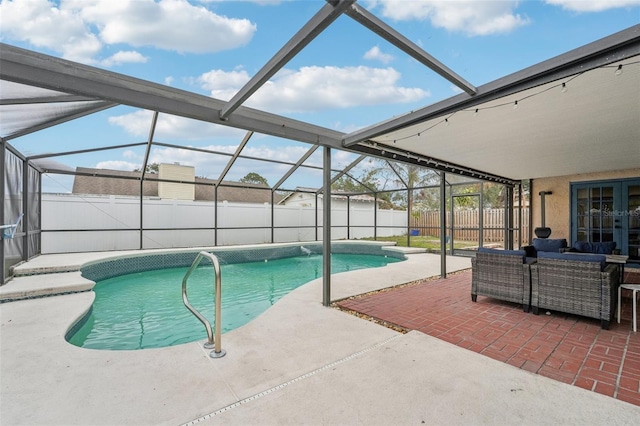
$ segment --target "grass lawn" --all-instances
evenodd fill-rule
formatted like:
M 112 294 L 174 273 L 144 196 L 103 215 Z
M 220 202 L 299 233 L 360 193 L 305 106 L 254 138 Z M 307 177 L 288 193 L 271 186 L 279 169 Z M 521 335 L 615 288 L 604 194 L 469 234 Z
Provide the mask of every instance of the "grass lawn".
M 410 247 L 424 248 L 433 251 L 440 251 L 440 241 L 439 237 L 427 236 L 410 236 Z M 379 237 L 375 240 L 379 241 L 390 241 L 395 242 L 398 246 L 407 247 L 407 235 L 398 235 L 400 236 Z M 477 246 L 477 242 L 465 241 L 454 241 L 454 248 L 458 249 L 461 248 L 466 248 L 472 246 Z M 370 238 L 363 238 L 363 240 L 374 240 L 371 236 Z

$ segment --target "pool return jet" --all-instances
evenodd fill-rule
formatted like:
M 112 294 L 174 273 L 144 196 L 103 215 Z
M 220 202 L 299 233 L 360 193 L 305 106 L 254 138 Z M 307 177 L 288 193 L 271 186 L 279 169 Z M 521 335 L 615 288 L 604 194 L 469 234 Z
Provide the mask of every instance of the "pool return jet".
M 220 358 L 226 355 L 226 351 L 221 348 L 221 271 L 218 258 L 214 255 L 205 251 L 201 251 L 194 260 L 191 266 L 185 275 L 182 282 L 182 295 L 183 301 L 188 310 L 193 313 L 196 317 L 205 327 L 208 337 L 208 341 L 204 344 L 204 348 L 209 349 L 215 349 L 208 354 L 212 358 Z M 187 282 L 189 277 L 199 264 L 203 257 L 209 258 L 213 265 L 214 273 L 215 303 L 215 340 L 210 322 L 189 303 L 187 295 Z

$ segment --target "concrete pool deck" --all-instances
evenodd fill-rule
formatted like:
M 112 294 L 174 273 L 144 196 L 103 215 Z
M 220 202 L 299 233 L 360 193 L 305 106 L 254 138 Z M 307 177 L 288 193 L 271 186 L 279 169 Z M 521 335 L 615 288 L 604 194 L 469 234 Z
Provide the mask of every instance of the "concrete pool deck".
M 93 292 L 86 292 L 3 303 L 0 308 L 0 424 L 94 424 L 123 425 L 162 424 L 171 425 L 194 424 L 365 424 L 369 425 L 410 424 L 635 424 L 640 416 L 640 407 L 524 371 L 418 332 L 403 334 L 338 310 L 321 306 L 322 282 L 317 279 L 287 295 L 254 321 L 221 337 L 227 356 L 212 360 L 199 342 L 166 348 L 134 351 L 105 351 L 77 348 L 63 340 L 67 329 L 92 305 Z M 440 256 L 420 253 L 408 255 L 408 260 L 379 268 L 342 273 L 332 276 L 332 299 L 338 299 L 439 274 Z M 55 267 L 62 271 L 66 266 L 81 264 L 98 254 L 43 255 L 30 262 L 32 267 Z M 470 268 L 469 258 L 447 257 L 448 272 Z M 27 277 L 46 288 L 62 277 L 49 274 Z M 3 292 L 24 281 L 16 279 L 2 287 Z

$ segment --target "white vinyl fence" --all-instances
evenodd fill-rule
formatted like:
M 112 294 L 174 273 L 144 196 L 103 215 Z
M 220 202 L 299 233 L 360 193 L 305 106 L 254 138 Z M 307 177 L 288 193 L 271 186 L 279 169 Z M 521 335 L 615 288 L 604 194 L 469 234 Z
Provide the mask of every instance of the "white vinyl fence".
M 143 232 L 143 248 L 165 248 L 211 246 L 215 244 L 215 228 L 217 228 L 217 245 L 230 245 L 281 242 L 300 242 L 322 240 L 322 211 L 312 207 L 288 206 L 274 206 L 274 233 L 271 241 L 271 206 L 267 204 L 233 203 L 224 201 L 218 204 L 217 217 L 213 202 L 155 199 L 144 199 L 142 208 Z M 42 254 L 54 253 L 140 249 L 140 199 L 132 197 L 64 194 L 42 194 Z M 352 205 L 347 213 L 347 207 L 336 203 L 332 208 L 332 238 L 337 239 L 373 237 L 375 221 L 378 225 L 377 236 L 403 235 L 407 232 L 407 211 L 378 210 L 376 221 L 373 206 Z

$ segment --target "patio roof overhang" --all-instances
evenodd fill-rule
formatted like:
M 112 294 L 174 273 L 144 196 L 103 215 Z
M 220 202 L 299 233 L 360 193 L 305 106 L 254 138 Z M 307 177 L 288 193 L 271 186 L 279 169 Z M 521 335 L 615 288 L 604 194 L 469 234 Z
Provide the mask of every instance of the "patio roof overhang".
M 344 140 L 346 146 L 362 145 L 389 155 L 434 158 L 466 167 L 517 180 L 639 168 L 640 162 L 640 24 L 598 41 L 479 87 L 475 96 L 464 93 L 397 118 L 348 134 Z
M 448 172 L 512 185 L 523 179 L 637 168 L 640 163 L 640 24 L 631 28 L 521 71 L 476 88 L 472 86 L 411 42 L 350 1 L 330 2 L 240 91 L 237 99 L 228 102 L 57 58 L 0 43 L 0 137 L 7 141 L 20 136 L 120 104 L 209 122 L 317 145 L 346 150 L 429 167 Z M 336 17 L 330 7 L 341 7 L 336 11 L 346 14 L 393 43 L 418 60 L 458 86 L 463 93 L 421 109 L 349 134 L 243 106 L 243 101 Z

